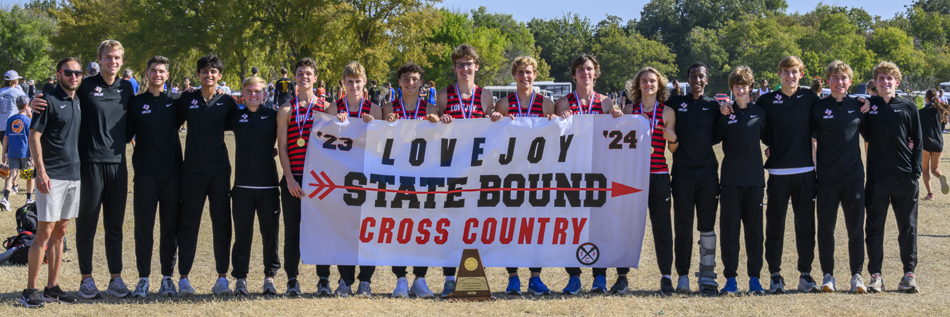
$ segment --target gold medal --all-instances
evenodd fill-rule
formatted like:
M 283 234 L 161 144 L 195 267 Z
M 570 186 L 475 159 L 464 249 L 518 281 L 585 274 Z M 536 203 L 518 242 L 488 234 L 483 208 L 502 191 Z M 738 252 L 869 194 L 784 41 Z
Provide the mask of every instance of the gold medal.
M 302 147 L 306 145 L 306 141 L 304 139 L 300 138 L 298 138 L 296 142 L 296 143 L 298 147 Z

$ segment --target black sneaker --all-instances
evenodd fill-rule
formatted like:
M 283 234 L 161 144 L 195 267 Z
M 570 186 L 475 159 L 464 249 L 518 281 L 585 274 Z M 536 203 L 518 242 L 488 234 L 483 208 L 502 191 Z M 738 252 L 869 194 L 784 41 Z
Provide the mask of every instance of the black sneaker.
M 627 278 L 625 277 L 618 277 L 615 283 L 611 288 L 610 292 L 613 294 L 623 294 L 627 291 L 629 290 Z
M 41 297 L 41 296 L 37 289 L 24 289 L 20 298 L 19 303 L 24 306 L 30 308 L 34 308 L 41 307 L 45 306 L 45 303 Z
M 44 302 L 60 302 L 70 304 L 78 303 L 78 299 L 67 294 L 57 285 L 51 288 L 45 288 L 42 297 Z
M 667 277 L 661 277 L 661 286 L 660 291 L 662 295 L 671 295 L 675 293 L 675 289 L 672 284 L 671 278 Z

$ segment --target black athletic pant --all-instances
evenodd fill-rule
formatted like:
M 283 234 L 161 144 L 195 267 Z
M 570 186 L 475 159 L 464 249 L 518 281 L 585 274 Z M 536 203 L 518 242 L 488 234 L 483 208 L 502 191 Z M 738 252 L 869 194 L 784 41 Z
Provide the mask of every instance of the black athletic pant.
M 230 252 L 232 232 L 232 223 L 229 193 L 231 167 L 216 171 L 202 172 L 187 172 L 182 174 L 182 211 L 179 229 L 179 249 L 180 255 L 179 270 L 181 275 L 189 275 L 194 262 L 198 241 L 198 235 L 206 196 L 209 204 L 209 214 L 212 222 L 213 248 L 217 274 L 226 274 L 230 264 Z
M 671 185 L 673 202 L 675 239 L 674 243 L 675 260 L 677 273 L 681 276 L 688 275 L 691 263 L 693 245 L 697 243 L 693 234 L 693 226 L 694 214 L 696 219 L 696 227 L 699 232 L 709 232 L 715 230 L 716 211 L 718 207 L 719 181 L 717 173 L 697 175 L 673 175 Z
M 766 226 L 765 257 L 768 264 L 770 273 L 780 273 L 781 269 L 787 209 L 790 198 L 794 215 L 794 221 L 796 237 L 796 247 L 798 255 L 798 272 L 810 273 L 814 259 L 815 239 L 815 171 L 804 173 L 789 175 L 770 175 L 767 182 L 768 204 L 766 208 Z
M 540 273 L 542 269 L 541 267 L 532 267 L 528 270 L 532 273 Z M 517 273 L 518 269 L 518 267 L 508 267 L 506 269 L 509 274 L 512 273 Z
M 300 253 L 300 233 L 301 211 L 301 200 L 290 194 L 285 175 L 281 180 L 280 184 L 281 198 L 281 205 L 283 208 L 283 220 L 285 229 L 284 240 L 284 259 L 285 271 L 289 279 L 295 278 L 299 275 Z M 316 271 L 319 278 L 329 278 L 330 274 L 330 265 L 316 265 Z M 294 178 L 298 185 L 302 184 L 302 175 L 293 175 Z
M 739 276 L 737 272 L 740 255 L 740 228 L 744 229 L 747 261 L 747 273 L 749 277 L 759 277 L 763 264 L 763 206 L 764 186 L 722 186 L 720 197 L 720 234 L 721 256 L 723 267 L 723 275 L 727 278 Z
M 120 274 L 122 270 L 122 259 L 123 227 L 128 191 L 128 171 L 125 163 L 118 164 L 108 163 L 82 163 L 80 171 L 82 185 L 80 191 L 80 199 L 76 224 L 76 246 L 78 254 L 80 273 L 84 275 L 91 274 L 93 270 L 93 245 L 99 221 L 100 207 L 102 211 L 106 258 L 110 274 Z
M 338 265 L 338 270 L 342 279 L 346 285 L 352 285 L 354 282 L 354 276 L 361 282 L 371 282 L 371 279 L 375 271 L 376 266 L 360 266 L 360 272 L 358 276 L 356 276 L 355 266 L 351 265 Z
M 135 226 L 134 232 L 136 261 L 139 277 L 149 277 L 154 240 L 154 231 L 156 211 L 159 215 L 160 228 L 159 249 L 161 272 L 162 276 L 172 276 L 177 250 L 177 240 L 178 226 L 180 219 L 180 174 L 176 172 L 163 174 L 134 174 L 134 187 L 133 202 Z
M 231 256 L 233 264 L 232 276 L 239 279 L 247 278 L 253 235 L 255 212 L 259 222 L 259 230 L 262 237 L 264 277 L 273 277 L 281 266 L 278 254 L 278 239 L 280 210 L 279 195 L 279 189 L 275 188 L 263 189 L 256 189 L 244 188 L 235 186 L 231 191 L 232 203 L 232 214 L 234 226 L 235 239 Z
M 818 226 L 817 237 L 820 264 L 823 273 L 834 275 L 835 260 L 834 256 L 835 246 L 834 236 L 836 224 L 838 207 L 840 202 L 848 235 L 848 245 L 851 275 L 858 274 L 863 270 L 865 251 L 864 241 L 865 205 L 865 191 L 863 178 L 857 178 L 834 181 L 818 181 L 816 202 L 817 210 L 817 222 Z
M 872 274 L 881 273 L 883 259 L 884 237 L 884 230 L 888 205 L 892 204 L 898 229 L 898 242 L 904 273 L 914 272 L 917 264 L 917 225 L 919 189 L 917 179 L 912 174 L 888 179 L 869 181 L 866 189 L 867 223 L 866 231 L 867 235 L 868 271 Z
M 443 267 L 443 275 L 446 276 L 455 276 L 457 271 L 457 268 L 455 267 Z
M 392 271 L 396 276 L 397 278 L 401 278 L 406 277 L 408 272 L 406 266 L 393 266 Z M 416 278 L 422 277 L 424 278 L 428 271 L 428 267 L 424 266 L 413 266 L 413 273 Z

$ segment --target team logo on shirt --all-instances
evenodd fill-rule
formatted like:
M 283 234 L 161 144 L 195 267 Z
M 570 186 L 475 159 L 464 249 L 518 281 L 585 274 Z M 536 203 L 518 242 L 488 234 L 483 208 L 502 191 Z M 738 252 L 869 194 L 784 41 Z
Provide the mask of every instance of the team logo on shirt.
M 193 99 L 191 103 L 191 106 L 189 106 L 189 109 L 195 109 L 199 108 L 198 101 L 197 99 Z
M 734 113 L 732 114 L 730 114 L 728 118 L 729 118 L 729 122 L 728 120 L 727 124 L 733 124 L 737 122 L 738 120 L 737 121 L 736 117 Z
M 243 118 L 238 121 L 242 123 L 248 122 L 248 115 L 246 114 L 242 114 L 241 118 Z
M 823 119 L 832 119 L 833 117 L 832 113 L 833 113 L 831 109 L 827 109 L 824 111 L 825 115 L 824 117 L 823 115 Z
M 94 89 L 95 93 L 92 95 L 98 97 L 105 95 L 102 93 L 102 89 L 101 86 L 97 86 Z
M 869 114 L 878 114 L 878 107 L 876 105 L 872 105 L 870 110 Z
M 785 102 L 782 99 L 782 95 L 780 94 L 776 94 L 775 96 L 776 100 L 772 102 L 774 103 L 772 104 L 782 104 Z
M 686 112 L 687 110 L 687 103 L 683 102 L 680 106 L 679 110 L 678 108 L 677 110 L 681 112 Z
M 142 114 L 147 114 L 151 113 L 151 111 L 149 107 L 149 105 L 145 104 L 143 107 Z
M 24 122 L 20 119 L 15 119 L 11 124 L 11 131 L 14 133 L 18 134 L 24 131 L 24 126 L 25 126 Z

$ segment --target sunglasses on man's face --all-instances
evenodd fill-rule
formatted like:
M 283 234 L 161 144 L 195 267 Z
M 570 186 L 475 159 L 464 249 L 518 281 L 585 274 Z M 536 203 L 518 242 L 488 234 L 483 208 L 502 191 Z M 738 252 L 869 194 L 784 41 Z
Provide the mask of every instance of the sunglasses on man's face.
M 60 70 L 60 73 L 67 77 L 81 77 L 82 75 L 82 71 L 78 70 Z

